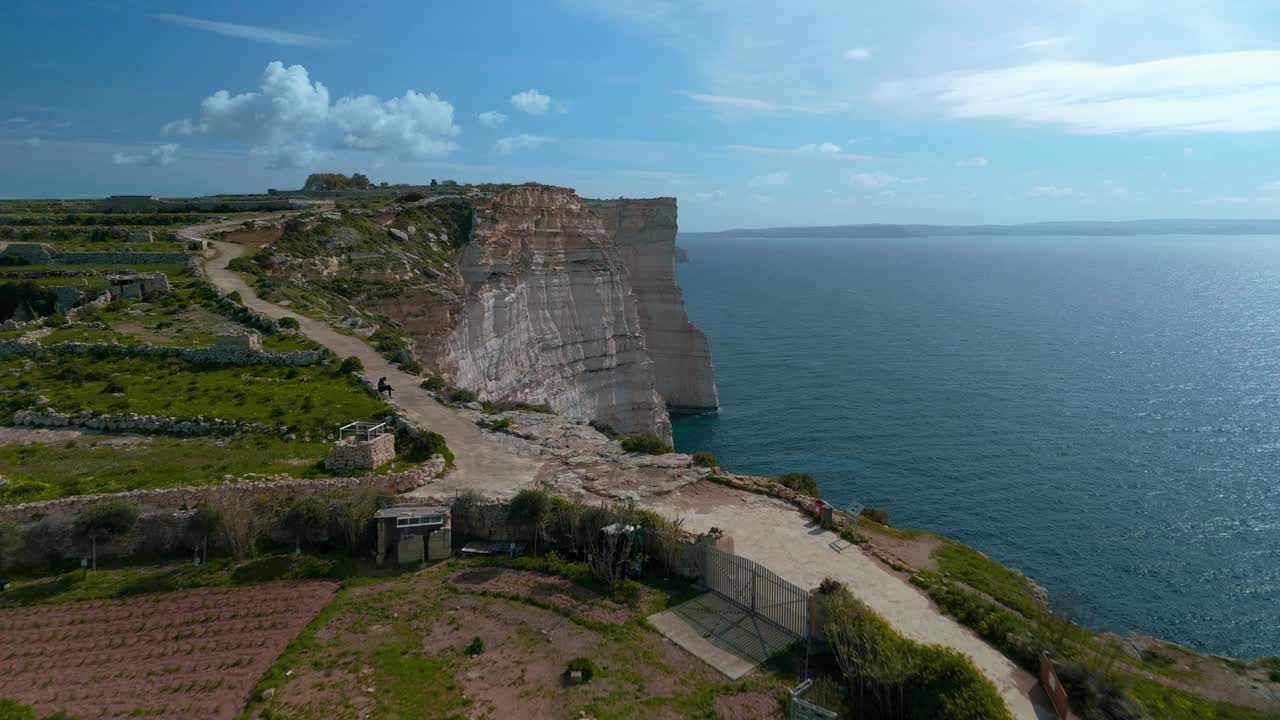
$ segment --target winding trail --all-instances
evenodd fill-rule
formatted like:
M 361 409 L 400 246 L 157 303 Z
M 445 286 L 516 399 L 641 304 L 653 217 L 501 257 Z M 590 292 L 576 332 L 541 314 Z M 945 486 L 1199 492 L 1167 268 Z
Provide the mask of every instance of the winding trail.
M 783 578 L 802 587 L 816 587 L 824 577 L 835 577 L 904 635 L 918 641 L 943 645 L 968 655 L 982 673 L 995 684 L 1012 715 L 1019 720 L 1053 719 L 1052 710 L 1031 700 L 1039 692 L 1037 681 L 968 629 L 936 608 L 923 593 L 855 547 L 838 552 L 830 546 L 839 537 L 818 527 L 788 503 L 702 481 L 665 495 L 641 499 L 644 505 L 673 517 L 683 517 L 685 529 L 701 533 L 715 526 L 727 530 L 734 540 L 736 553 L 767 566 Z M 444 435 L 456 458 L 453 472 L 421 489 L 436 497 L 471 488 L 489 495 L 509 496 L 532 483 L 543 461 L 515 453 L 457 413 L 438 403 L 418 387 L 420 378 L 404 373 L 364 341 L 335 331 L 328 324 L 258 298 L 255 290 L 227 265 L 246 251 L 243 245 L 209 240 L 219 253 L 204 265 L 209 281 L 225 292 L 237 292 L 246 306 L 272 318 L 295 317 L 304 335 L 343 357 L 360 357 L 368 377 L 385 377 L 396 390 L 393 405 L 421 426 Z M 191 239 L 202 239 L 219 224 L 188 227 L 178 234 Z
M 385 377 L 394 389 L 393 404 L 420 427 L 443 434 L 455 457 L 455 467 L 445 478 L 430 485 L 431 493 L 438 495 L 472 488 L 496 495 L 511 495 L 533 482 L 539 464 L 535 460 L 514 454 L 476 426 L 440 404 L 418 387 L 421 378 L 405 373 L 361 339 L 337 332 L 323 321 L 310 318 L 259 298 L 255 290 L 227 265 L 246 251 L 243 245 L 209 240 L 219 253 L 205 263 L 205 271 L 210 282 L 225 292 L 237 292 L 248 308 L 273 318 L 291 317 L 298 321 L 303 334 L 313 341 L 328 348 L 342 358 L 356 356 L 363 362 L 366 376 L 372 378 Z M 206 239 L 195 233 L 208 226 L 184 229 L 181 234 L 192 239 Z

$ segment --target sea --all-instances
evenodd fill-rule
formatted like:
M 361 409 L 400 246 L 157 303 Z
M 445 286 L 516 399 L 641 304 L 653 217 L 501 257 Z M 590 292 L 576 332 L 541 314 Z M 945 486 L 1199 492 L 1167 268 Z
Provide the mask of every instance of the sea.
M 1094 630 L 1150 634 L 1201 651 L 1246 658 L 1280 655 L 1280 236 L 1120 236 L 1116 237 L 679 238 L 691 261 L 677 266 L 688 314 L 710 339 L 722 407 L 713 415 L 675 417 L 675 445 L 680 452 L 711 450 L 728 470 L 765 475 L 797 471 L 813 473 L 824 497 L 841 507 L 855 502 L 886 509 L 893 525 L 928 529 L 967 543 L 1047 587 L 1052 605 Z

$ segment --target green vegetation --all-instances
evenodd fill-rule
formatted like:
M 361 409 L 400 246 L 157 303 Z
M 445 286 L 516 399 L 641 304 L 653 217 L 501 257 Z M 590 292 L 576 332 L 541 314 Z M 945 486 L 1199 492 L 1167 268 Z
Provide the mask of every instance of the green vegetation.
M 581 674 L 580 681 L 584 683 L 590 682 L 596 673 L 596 666 L 590 658 L 580 656 L 573 658 L 566 664 L 565 677 L 569 678 L 576 672 Z
M 484 653 L 484 643 L 482 639 L 477 636 L 464 648 L 464 653 L 469 657 L 474 657 Z
M 1268 676 L 1271 681 L 1280 683 L 1280 657 L 1269 657 L 1267 658 L 1262 658 L 1257 661 L 1259 666 L 1268 671 Z
M 49 715 L 37 716 L 32 708 L 7 698 L 0 698 L 0 720 L 77 720 L 74 717 L 58 712 Z
M 870 507 L 865 507 L 859 512 L 859 517 L 885 527 L 891 527 L 889 519 L 888 513 L 885 509 Z
M 433 376 L 419 383 L 422 389 L 434 392 L 439 392 L 444 390 L 447 386 L 447 382 L 442 378 L 438 376 Z
M 812 475 L 805 473 L 792 472 L 772 478 L 774 482 L 797 492 L 814 497 L 818 497 L 819 493 L 818 487 L 815 479 Z
M 449 387 L 446 392 L 446 397 L 450 402 L 461 403 L 466 403 L 475 402 L 478 397 L 476 392 L 467 388 Z
M 452 466 L 455 456 L 448 446 L 444 437 L 432 431 L 422 431 L 414 433 L 406 429 L 398 432 L 396 439 L 397 453 L 402 460 L 414 463 L 422 463 L 428 461 L 434 455 L 439 454 L 445 458 L 447 468 Z
M 718 461 L 715 455 L 708 451 L 700 451 L 693 454 L 692 460 L 694 464 L 701 467 L 714 468 L 718 468 Z
M 941 646 L 920 644 L 901 636 L 886 622 L 845 590 L 841 589 L 824 597 L 827 609 L 825 632 L 842 675 L 850 704 L 856 717 L 872 719 L 927 718 L 939 720 L 1012 720 L 1010 715 L 994 685 L 979 672 L 968 658 L 959 652 Z
M 1273 717 L 1253 709 L 1225 703 L 1214 702 L 1164 684 L 1141 678 L 1132 678 L 1128 685 L 1129 693 L 1157 720 L 1269 720 Z
M 34 266 L 30 265 L 6 266 L 0 266 L 0 277 L 6 274 L 28 273 L 44 271 L 60 271 L 83 272 L 93 271 L 105 273 L 148 272 L 161 272 L 171 278 L 186 274 L 187 266 L 182 263 L 170 263 L 138 264 L 69 264 Z
M 349 356 L 343 360 L 339 368 L 339 372 L 344 374 L 357 373 L 364 373 L 364 365 L 361 359 L 357 356 Z
M 330 477 L 321 464 L 331 444 L 323 441 L 287 441 L 273 434 L 249 434 L 238 438 L 228 439 L 155 437 L 113 446 L 109 437 L 89 435 L 62 445 L 25 444 L 0 446 L 0 465 L 9 481 L 0 487 L 0 505 L 4 505 L 88 494 L 118 492 L 130 490 L 219 483 L 227 476 L 239 477 L 248 474 L 288 474 L 294 477 Z
M 96 547 L 99 540 L 106 541 L 116 536 L 128 533 L 138 521 L 139 512 L 136 506 L 123 501 L 113 500 L 96 505 L 80 513 L 75 520 L 74 529 L 77 536 L 90 541 L 92 546 L 93 570 L 97 571 Z
M 509 429 L 513 423 L 512 419 L 508 417 L 504 417 L 493 422 L 489 427 L 490 431 L 499 432 Z
M 988 595 L 1007 607 L 1015 610 L 1028 617 L 1039 617 L 1045 613 L 1044 607 L 1037 601 L 1025 576 L 1002 565 L 967 545 L 949 542 L 934 550 L 933 557 L 942 571 L 948 573 L 952 578 Z
M 51 407 L 62 412 L 137 413 L 189 418 L 199 416 L 272 425 L 283 424 L 298 432 L 329 432 L 342 423 L 384 417 L 389 410 L 383 402 L 369 396 L 354 377 L 323 367 L 290 368 L 269 366 L 229 367 L 200 366 L 174 357 L 100 357 L 82 353 L 73 364 L 56 355 L 38 356 L 29 368 L 25 357 L 0 361 L 0 390 L 17 391 L 13 396 L 33 403 L 36 396 L 48 397 Z M 108 381 L 123 389 L 122 393 L 104 393 Z
M 307 177 L 303 189 L 307 191 L 367 190 L 371 185 L 369 178 L 362 173 L 354 173 L 349 176 L 339 173 L 312 173 Z
M 629 453 L 641 453 L 653 455 L 667 454 L 673 452 L 673 448 L 654 435 L 646 434 L 633 434 L 622 436 L 621 441 L 623 450 Z

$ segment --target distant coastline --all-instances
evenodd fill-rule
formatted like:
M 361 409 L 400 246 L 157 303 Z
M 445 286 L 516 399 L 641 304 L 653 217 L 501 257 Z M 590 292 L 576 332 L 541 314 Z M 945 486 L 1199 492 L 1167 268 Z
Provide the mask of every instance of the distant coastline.
M 783 227 L 746 229 L 740 228 L 714 232 L 680 232 L 679 238 L 710 239 L 720 237 L 753 237 L 776 238 L 824 237 L 839 238 L 870 237 L 880 238 L 893 237 L 1031 235 L 1066 236 L 1124 236 L 1178 234 L 1201 235 L 1237 235 L 1280 234 L 1280 219 L 1150 219 L 1127 221 L 1063 221 L 1000 225 L 857 224 L 851 225 Z

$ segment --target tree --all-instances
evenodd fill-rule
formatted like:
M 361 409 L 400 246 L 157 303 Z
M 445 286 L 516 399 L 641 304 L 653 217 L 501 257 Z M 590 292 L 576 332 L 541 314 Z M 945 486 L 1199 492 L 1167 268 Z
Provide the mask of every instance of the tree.
M 353 555 L 357 555 L 371 518 L 377 510 L 391 503 L 391 496 L 369 485 L 363 485 L 353 490 L 333 496 L 330 501 L 334 522 L 341 531 L 348 546 Z
M 300 554 L 303 540 L 316 541 L 324 539 L 334 514 L 332 507 L 327 499 L 319 495 L 306 495 L 293 500 L 286 511 L 282 521 L 285 528 L 294 535 L 296 542 L 296 553 Z
M 245 560 L 251 553 L 261 528 L 261 519 L 253 498 L 232 488 L 228 487 L 210 494 L 206 500 L 206 504 L 219 519 L 219 526 L 233 558 L 237 560 Z
M 196 553 L 196 558 L 199 559 L 203 549 L 203 561 L 207 563 L 207 544 L 209 537 L 216 533 L 221 526 L 222 521 L 217 511 L 207 504 L 199 506 L 192 514 L 188 520 L 186 532 L 188 542 Z
M 542 534 L 551 510 L 552 501 L 550 493 L 542 486 L 530 488 L 519 491 L 512 499 L 509 504 L 507 517 L 508 523 L 524 529 L 531 534 L 534 547 L 534 554 L 537 553 L 538 538 Z
M 92 567 L 96 573 L 96 545 L 99 539 L 106 541 L 116 536 L 126 534 L 136 525 L 139 514 L 136 507 L 123 501 L 108 501 L 95 506 L 79 514 L 76 519 L 74 527 L 76 535 L 91 541 Z
M 22 543 L 21 533 L 17 525 L 10 523 L 0 523 L 0 571 L 12 566 L 16 559 L 16 555 Z

